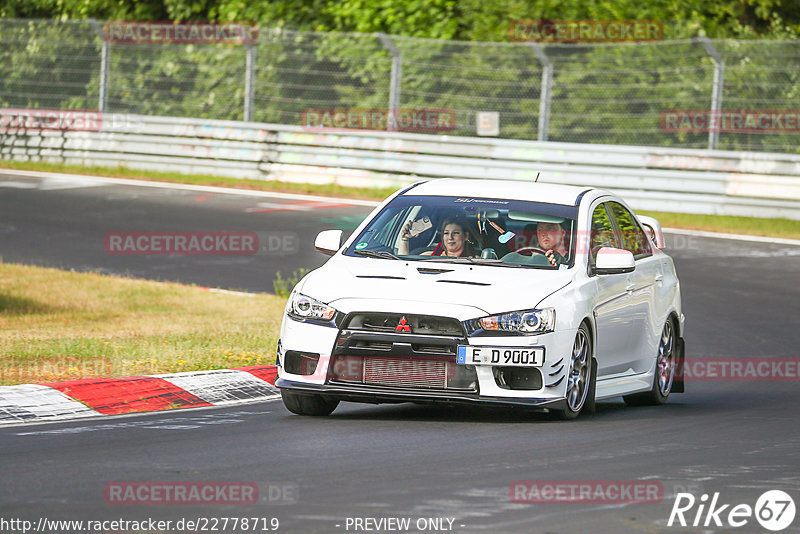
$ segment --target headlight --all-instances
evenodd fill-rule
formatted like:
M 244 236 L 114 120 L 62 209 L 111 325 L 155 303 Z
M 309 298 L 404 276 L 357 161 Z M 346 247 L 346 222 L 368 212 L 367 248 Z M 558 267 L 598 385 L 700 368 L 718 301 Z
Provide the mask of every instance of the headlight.
M 336 309 L 303 294 L 298 292 L 292 294 L 287 305 L 287 313 L 295 318 L 328 321 L 332 320 L 336 313 Z
M 545 308 L 543 309 L 518 311 L 495 315 L 482 318 L 477 321 L 480 327 L 488 331 L 514 332 L 521 334 L 540 334 L 554 331 L 555 321 L 555 308 Z

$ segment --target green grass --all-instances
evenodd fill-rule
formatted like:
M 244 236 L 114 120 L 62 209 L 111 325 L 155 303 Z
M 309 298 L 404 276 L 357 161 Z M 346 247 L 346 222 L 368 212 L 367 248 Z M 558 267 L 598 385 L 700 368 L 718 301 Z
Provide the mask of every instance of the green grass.
M 706 231 L 761 236 L 768 236 L 792 239 L 800 239 L 800 221 L 780 218 L 760 218 L 732 216 L 689 214 L 683 214 L 667 212 L 658 212 L 642 211 L 637 213 L 657 218 L 663 227 L 700 230 Z
M 211 185 L 269 191 L 288 192 L 372 200 L 382 200 L 394 192 L 398 188 L 359 188 L 343 186 L 336 184 L 298 184 L 286 182 L 256 180 L 204 175 L 186 175 L 178 173 L 159 172 L 136 170 L 123 167 L 91 167 L 33 162 L 20 162 L 4 160 L 0 162 L 0 168 L 57 172 L 105 176 L 204 185 Z M 800 222 L 788 219 L 686 214 L 642 211 L 641 214 L 653 216 L 658 219 L 664 227 L 701 230 L 705 231 L 800 239 Z
M 270 364 L 275 363 L 275 350 L 285 299 L 274 295 L 260 294 L 252 297 L 211 292 L 190 286 L 13 264 L 0 263 L 0 385 L 35 383 L 94 377 L 114 377 Z

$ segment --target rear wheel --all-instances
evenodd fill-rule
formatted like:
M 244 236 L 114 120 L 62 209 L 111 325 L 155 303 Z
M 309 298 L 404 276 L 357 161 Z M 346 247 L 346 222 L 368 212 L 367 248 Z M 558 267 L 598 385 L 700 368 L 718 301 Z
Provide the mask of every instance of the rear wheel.
M 291 412 L 299 415 L 320 416 L 326 416 L 331 414 L 339 404 L 339 400 L 335 399 L 331 399 L 317 394 L 301 394 L 286 390 L 281 388 L 281 397 L 286 408 Z
M 642 393 L 623 396 L 624 401 L 628 404 L 638 406 L 645 405 L 664 405 L 671 391 L 675 378 L 677 357 L 676 352 L 677 345 L 674 325 L 672 319 L 668 319 L 664 326 L 659 343 L 657 358 L 652 387 L 650 391 Z
M 577 418 L 583 410 L 593 411 L 596 374 L 596 366 L 593 361 L 591 341 L 588 328 L 585 324 L 581 324 L 577 332 L 570 358 L 569 366 L 566 377 L 567 381 L 565 409 L 557 412 L 560 418 L 568 420 Z

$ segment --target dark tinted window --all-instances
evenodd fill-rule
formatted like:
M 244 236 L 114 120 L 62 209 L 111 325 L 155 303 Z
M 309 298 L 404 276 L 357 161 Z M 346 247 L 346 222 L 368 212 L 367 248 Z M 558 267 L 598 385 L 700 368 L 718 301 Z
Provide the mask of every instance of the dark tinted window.
M 451 261 L 453 256 L 472 258 L 471 263 L 493 265 L 504 263 L 539 268 L 559 268 L 572 266 L 574 259 L 574 241 L 577 213 L 577 207 L 510 199 L 408 195 L 401 195 L 392 200 L 360 233 L 345 253 L 350 256 L 373 255 L 369 253 L 388 253 L 401 257 L 407 261 Z M 541 249 L 539 233 L 548 243 L 548 247 L 558 252 L 560 257 L 552 264 Z M 454 232 L 458 238 L 452 239 Z
M 634 218 L 632 213 L 619 203 L 612 202 L 608 204 L 612 211 L 620 233 L 622 241 L 622 248 L 633 253 L 635 258 L 644 257 L 652 254 L 647 236 Z

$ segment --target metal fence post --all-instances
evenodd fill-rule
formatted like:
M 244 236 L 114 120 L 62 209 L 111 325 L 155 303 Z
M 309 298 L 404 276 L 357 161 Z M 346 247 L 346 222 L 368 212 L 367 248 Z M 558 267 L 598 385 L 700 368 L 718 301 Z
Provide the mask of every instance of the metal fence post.
M 376 33 L 384 47 L 392 56 L 392 62 L 390 80 L 389 109 L 389 114 L 395 117 L 395 120 L 387 120 L 387 130 L 392 131 L 396 122 L 396 113 L 399 108 L 402 70 L 402 57 L 399 51 L 390 38 L 384 33 Z
M 101 57 L 99 89 L 99 100 L 98 105 L 100 113 L 104 113 L 107 111 L 108 91 L 109 60 L 110 56 L 110 43 L 104 40 L 102 44 L 101 53 Z
M 99 25 L 97 20 L 93 19 L 87 19 L 90 25 L 102 40 L 100 62 L 98 110 L 102 113 L 107 112 L 108 90 L 109 69 L 110 59 L 110 44 L 104 35 L 102 30 Z
M 538 134 L 537 139 L 540 141 L 547 141 L 548 137 L 550 114 L 553 65 L 539 43 L 529 43 L 540 62 L 542 67 L 542 72 L 538 128 Z
M 724 59 L 707 37 L 699 37 L 698 39 L 714 63 L 715 67 L 713 81 L 711 108 L 711 114 L 709 122 L 709 149 L 713 150 L 717 148 L 720 128 L 720 112 L 723 95 L 724 75 Z
M 253 122 L 254 108 L 255 74 L 256 56 L 256 47 L 252 44 L 248 44 L 246 51 L 245 89 L 244 100 L 244 121 L 249 122 Z

